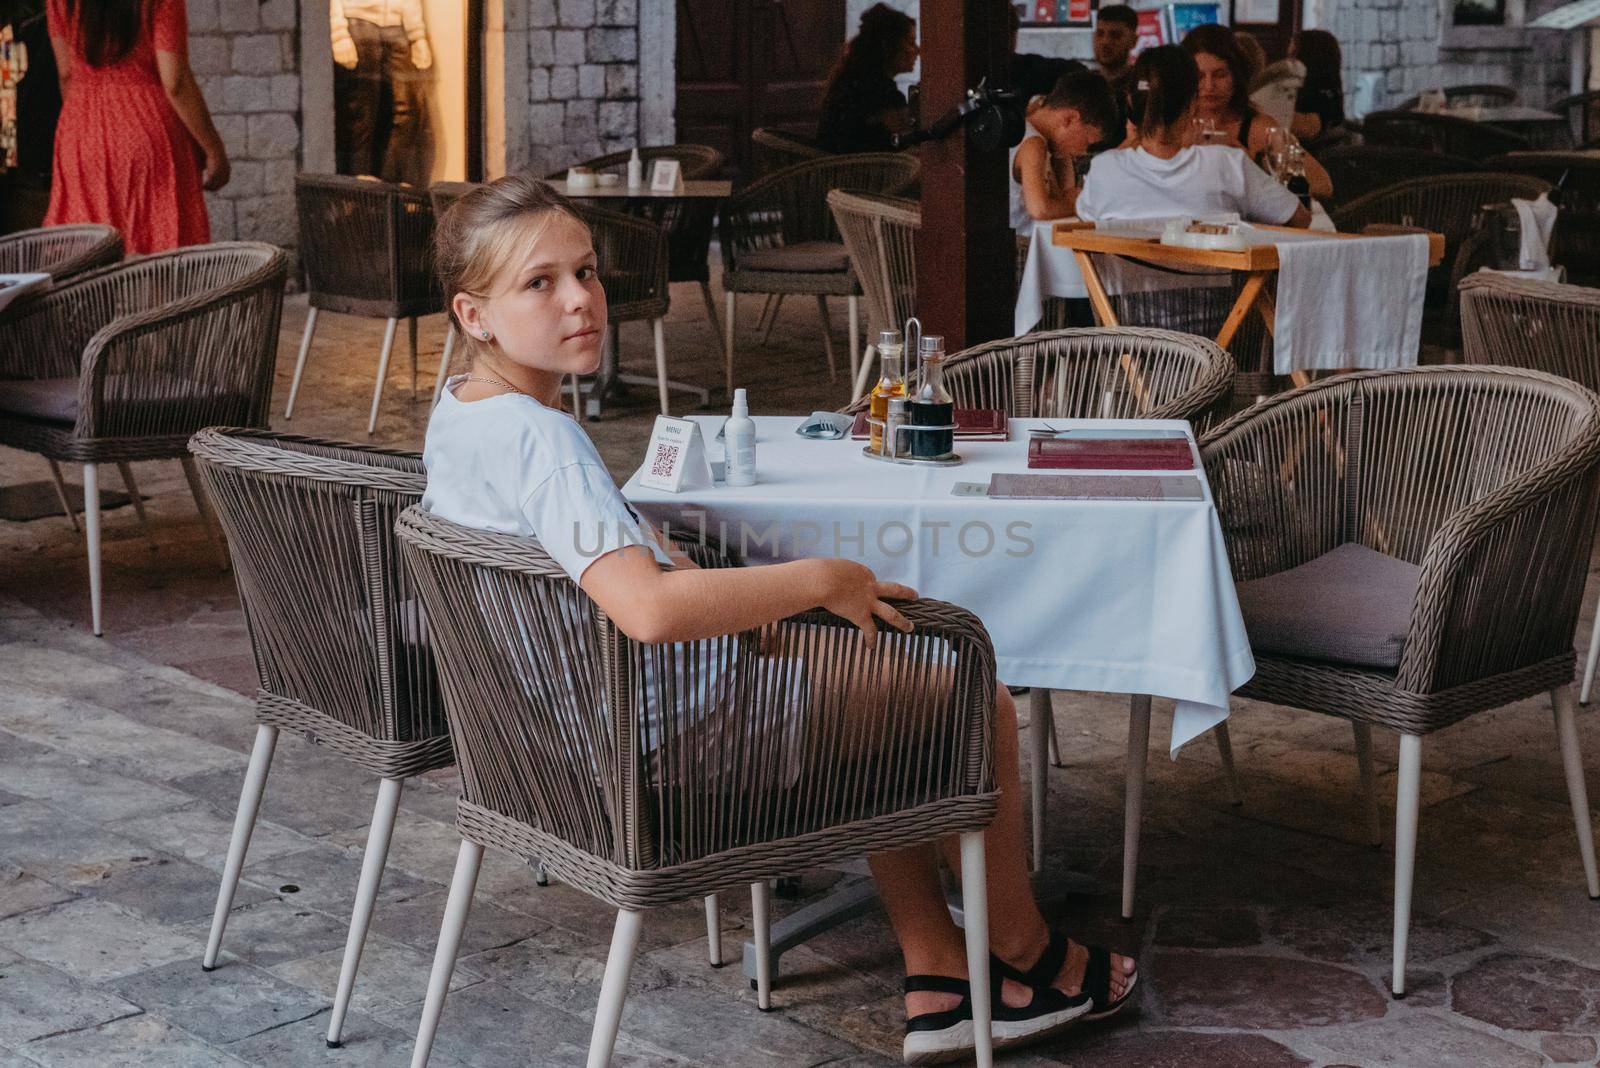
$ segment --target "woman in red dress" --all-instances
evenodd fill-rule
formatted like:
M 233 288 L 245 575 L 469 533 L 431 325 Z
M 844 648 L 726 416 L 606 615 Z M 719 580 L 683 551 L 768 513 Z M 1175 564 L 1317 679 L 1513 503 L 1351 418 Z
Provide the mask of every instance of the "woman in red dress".
M 56 56 L 64 100 L 55 142 L 51 196 L 45 224 L 92 222 L 118 227 L 130 255 L 209 242 L 210 229 L 202 190 L 218 190 L 229 180 L 229 158 L 187 61 L 187 22 L 184 0 L 47 0 L 49 33 Z

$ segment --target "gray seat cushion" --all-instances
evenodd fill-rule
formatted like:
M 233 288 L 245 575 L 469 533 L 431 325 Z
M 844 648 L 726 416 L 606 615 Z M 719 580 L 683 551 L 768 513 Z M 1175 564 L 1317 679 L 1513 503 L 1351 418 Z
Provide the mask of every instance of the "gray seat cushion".
M 780 247 L 744 253 L 737 257 L 738 270 L 752 270 L 786 272 L 839 272 L 849 269 L 849 258 L 843 242 L 805 241 Z
M 0 382 L 0 411 L 37 419 L 71 424 L 75 422 L 77 414 L 79 380 L 74 377 Z
M 1395 669 L 1400 663 L 1421 573 L 1420 567 L 1357 544 L 1346 543 L 1302 565 L 1261 579 L 1238 583 L 1238 597 L 1252 647 L 1258 653 L 1335 662 L 1355 666 Z
M 122 416 L 135 423 L 145 416 L 151 416 L 150 425 L 177 426 L 186 419 L 217 423 L 244 420 L 249 409 L 249 398 L 241 394 L 224 393 L 215 386 L 160 372 L 144 374 L 140 380 L 144 393 L 156 395 L 162 399 L 118 403 Z M 79 380 L 76 376 L 44 379 L 0 381 L 0 413 L 70 426 L 76 424 L 79 404 Z M 104 385 L 107 394 L 114 397 L 126 387 L 121 375 L 107 375 Z

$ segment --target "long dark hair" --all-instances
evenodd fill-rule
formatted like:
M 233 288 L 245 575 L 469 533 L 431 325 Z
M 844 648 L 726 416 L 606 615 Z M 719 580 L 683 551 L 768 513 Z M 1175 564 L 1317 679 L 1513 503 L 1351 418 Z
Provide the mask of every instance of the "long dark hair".
M 1305 89 L 1316 91 L 1331 91 L 1342 96 L 1342 54 L 1337 38 L 1330 31 L 1318 29 L 1307 29 L 1299 32 L 1293 40 L 1293 54 L 1306 68 Z
M 1181 48 L 1191 55 L 1209 54 L 1222 61 L 1228 68 L 1232 76 L 1233 88 L 1228 104 L 1229 110 L 1242 118 L 1250 112 L 1249 85 L 1251 78 L 1249 63 L 1230 29 L 1219 25 L 1209 24 L 1195 27 L 1183 39 Z
M 844 77 L 890 77 L 890 61 L 914 29 L 915 23 L 909 16 L 880 2 L 867 9 L 861 16 L 857 35 L 849 41 L 830 73 L 827 83 L 829 90 Z
M 130 53 L 143 27 L 148 4 L 146 0 L 68 0 L 69 10 L 78 26 L 79 40 L 85 59 L 94 68 L 108 67 L 118 63 Z
M 1180 121 L 1192 103 L 1198 90 L 1199 76 L 1196 61 L 1188 51 L 1176 44 L 1148 48 L 1137 57 L 1130 80 L 1129 114 L 1143 136 L 1171 127 Z

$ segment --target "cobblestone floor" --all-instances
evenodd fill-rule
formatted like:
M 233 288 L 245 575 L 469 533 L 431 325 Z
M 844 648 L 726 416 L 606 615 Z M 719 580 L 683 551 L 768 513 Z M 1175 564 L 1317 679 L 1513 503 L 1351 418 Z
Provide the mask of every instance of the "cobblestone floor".
M 352 780 L 346 765 L 288 737 L 280 745 L 219 971 L 202 975 L 198 965 L 251 736 L 252 667 L 230 577 L 217 569 L 175 463 L 138 467 L 151 516 L 147 533 L 125 506 L 105 517 L 106 638 L 89 636 L 82 544 L 59 515 L 0 529 L 0 1068 L 67 1065 L 389 1065 L 406 1063 L 456 847 L 450 775 L 409 783 L 342 1051 L 321 1041 L 376 784 Z M 1351 733 L 1345 724 L 1241 701 L 1232 720 L 1245 804 L 1229 806 L 1212 747 L 1197 743 L 1174 762 L 1152 759 L 1136 923 L 1117 924 L 1125 705 L 1111 696 L 1058 694 L 1066 768 L 1051 772 L 1050 851 L 1037 885 L 1050 914 L 1081 934 L 1141 955 L 1145 984 L 1138 1010 L 1005 1062 L 1020 1065 L 1521 1067 L 1595 1063 L 1600 1020 L 1600 908 L 1585 897 L 1548 705 L 1536 700 L 1473 719 L 1427 741 L 1409 998 L 1387 998 L 1392 851 L 1364 845 Z M 707 968 L 697 904 L 649 915 L 624 1021 L 619 1063 L 646 1065 L 865 1065 L 882 1063 L 899 1048 L 898 960 L 882 916 L 869 916 L 785 956 L 773 1014 L 761 1014 L 736 968 Z M 490 854 L 433 1063 L 449 1067 L 581 1063 L 612 919 L 602 906 Z M 846 385 L 828 383 L 814 307 L 790 301 L 767 348 L 746 329 L 739 366 L 757 412 L 802 412 L 843 402 Z M 326 316 L 292 430 L 359 437 L 375 367 L 380 324 Z M 696 292 L 680 286 L 668 332 L 674 377 L 717 383 L 721 365 Z M 653 390 L 642 390 L 590 427 L 615 475 L 635 464 L 653 413 Z M 427 405 L 411 402 L 403 347 L 386 392 L 377 440 L 417 447 Z M 287 306 L 278 379 L 281 406 L 306 309 L 302 298 Z M 45 479 L 41 460 L 0 450 L 0 486 Z M 421 329 L 424 398 L 443 336 L 437 318 Z M 1600 719 L 1585 710 L 1579 722 L 1591 769 L 1600 761 Z M 747 930 L 747 905 L 731 900 L 724 911 L 730 951 Z M 649 363 L 648 334 L 627 327 L 623 360 Z M 837 875 L 815 872 L 778 914 L 827 889 Z M 1392 803 L 1395 744 L 1380 738 L 1386 817 Z M 835 314 L 842 363 L 843 308 Z

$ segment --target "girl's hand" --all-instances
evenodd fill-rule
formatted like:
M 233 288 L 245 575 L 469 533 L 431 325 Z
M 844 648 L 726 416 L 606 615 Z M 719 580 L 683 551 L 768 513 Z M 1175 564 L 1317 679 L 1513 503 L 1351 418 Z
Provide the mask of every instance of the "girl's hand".
M 903 632 L 910 632 L 913 626 L 900 612 L 885 602 L 886 598 L 910 600 L 917 598 L 916 591 L 904 585 L 878 581 L 872 571 L 863 565 L 843 559 L 825 559 L 816 561 L 822 568 L 822 595 L 819 601 L 821 607 L 852 622 L 862 631 L 864 644 L 870 649 L 876 645 L 876 618 Z

